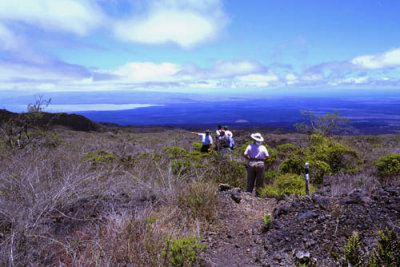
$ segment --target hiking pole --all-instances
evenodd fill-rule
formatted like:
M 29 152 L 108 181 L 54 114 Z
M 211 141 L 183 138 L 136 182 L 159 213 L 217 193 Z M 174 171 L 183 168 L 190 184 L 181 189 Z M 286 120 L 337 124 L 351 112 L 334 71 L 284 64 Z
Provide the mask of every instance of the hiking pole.
M 309 164 L 307 161 L 305 164 L 305 174 L 306 190 L 306 194 L 309 195 Z

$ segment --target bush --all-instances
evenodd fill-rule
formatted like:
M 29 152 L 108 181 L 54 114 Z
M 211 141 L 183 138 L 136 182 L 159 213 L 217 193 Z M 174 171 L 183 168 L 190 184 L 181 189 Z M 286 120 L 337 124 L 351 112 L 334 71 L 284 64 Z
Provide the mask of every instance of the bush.
M 268 213 L 269 214 L 265 213 L 263 217 L 264 225 L 264 230 L 266 230 L 266 232 L 269 228 L 271 224 L 272 220 L 272 215 Z
M 201 143 L 197 142 L 196 142 L 192 144 L 193 149 L 196 151 L 201 151 L 202 145 Z
M 169 148 L 168 148 L 165 154 L 170 158 L 175 158 L 173 159 L 184 157 L 188 152 L 183 148 L 177 146 L 173 146 Z
M 202 251 L 206 250 L 208 246 L 200 244 L 196 237 L 190 237 L 188 238 L 184 238 L 173 240 L 167 240 L 166 248 L 162 250 L 162 255 L 166 255 L 168 259 L 171 266 L 187 267 L 194 266 L 198 258 L 198 254 Z
M 320 184 L 323 182 L 323 179 L 326 174 L 330 174 L 331 173 L 331 169 L 329 165 L 325 162 L 317 160 L 311 160 L 307 163 L 309 163 L 309 168 L 310 172 L 309 174 L 310 178 L 310 182 Z
M 260 189 L 260 197 L 267 197 L 279 199 L 283 199 L 285 196 L 292 195 L 301 196 L 306 194 L 305 189 L 305 179 L 301 176 L 294 174 L 282 174 L 278 178 L 274 180 L 273 184 Z M 315 192 L 315 188 L 310 183 L 310 193 Z
M 378 231 L 380 238 L 376 246 L 376 252 L 372 253 L 369 259 L 368 265 L 372 267 L 385 266 L 400 266 L 400 241 L 397 235 L 394 231 L 390 231 L 388 228 L 383 231 L 382 230 Z
M 314 134 L 311 138 L 311 146 L 305 151 L 298 151 L 295 153 L 288 156 L 288 158 L 283 161 L 280 166 L 279 171 L 282 174 L 286 173 L 303 174 L 305 163 L 308 162 L 310 166 L 310 181 L 316 183 L 322 183 L 325 175 L 330 174 L 337 174 L 340 170 L 349 173 L 359 170 L 360 159 L 357 153 L 341 144 L 335 142 L 330 138 Z
M 360 241 L 358 232 L 353 232 L 352 236 L 350 236 L 346 245 L 345 246 L 344 259 L 342 263 L 342 266 L 363 266 L 362 261 L 362 253 Z
M 333 174 L 336 174 L 340 171 L 344 171 L 350 173 L 358 170 L 360 168 L 358 166 L 361 162 L 357 152 L 354 151 L 339 143 L 334 141 L 330 138 L 325 137 L 317 135 L 312 135 L 312 144 L 309 149 L 309 153 L 312 159 L 318 160 L 326 162 L 329 166 Z
M 271 171 L 266 171 L 264 174 L 264 178 L 267 184 L 268 184 L 272 183 L 277 176 L 277 172 Z
M 290 155 L 287 159 L 282 162 L 279 169 L 279 173 L 283 174 L 288 173 L 296 174 L 299 175 L 303 173 L 304 173 L 304 169 L 306 161 L 305 156 L 303 152 L 298 152 L 298 153 Z
M 178 194 L 177 201 L 177 205 L 183 212 L 187 216 L 192 219 L 196 219 L 205 220 L 209 222 L 214 221 L 216 214 L 216 207 L 218 200 L 213 185 L 197 182 L 199 183 L 193 183 L 184 188 L 182 188 Z
M 291 154 L 296 152 L 300 150 L 299 149 L 296 145 L 288 143 L 287 144 L 283 144 L 276 146 L 276 149 L 280 155 Z
M 395 176 L 400 174 L 400 155 L 398 154 L 390 154 L 379 159 L 376 163 L 376 164 L 378 171 L 379 176 Z
M 92 164 L 94 165 L 109 164 L 113 163 L 116 158 L 116 155 L 111 152 L 107 151 L 102 149 L 103 150 L 98 150 L 94 153 L 86 153 L 83 159 L 84 161 L 88 161 Z
M 185 155 L 185 158 L 189 159 L 187 160 L 201 161 L 205 158 L 209 156 L 211 154 L 207 153 L 203 153 L 198 151 L 193 151 L 195 152 L 191 152 Z
M 191 168 L 191 163 L 190 161 L 177 159 L 178 160 L 173 160 L 170 165 L 171 170 L 174 175 L 179 175 L 177 176 L 183 175 L 189 172 Z
M 265 163 L 265 168 L 268 169 L 272 166 L 277 159 L 278 154 L 275 149 L 274 149 L 267 147 L 268 153 L 269 153 L 269 157 Z
M 220 156 L 222 155 L 214 154 L 213 155 L 209 162 L 211 166 L 210 172 L 207 173 L 208 179 L 215 181 L 218 183 L 226 183 L 231 185 L 235 187 L 239 187 L 243 189 L 246 188 L 246 174 L 247 172 L 244 164 L 238 161 L 228 159 Z

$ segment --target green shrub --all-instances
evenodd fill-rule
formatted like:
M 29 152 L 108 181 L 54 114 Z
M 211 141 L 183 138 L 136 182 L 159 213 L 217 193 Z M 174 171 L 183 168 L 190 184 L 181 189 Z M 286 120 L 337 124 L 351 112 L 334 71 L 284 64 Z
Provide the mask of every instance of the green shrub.
M 304 173 L 304 168 L 306 161 L 306 160 L 305 156 L 303 152 L 298 152 L 298 153 L 290 155 L 289 157 L 282 162 L 279 169 L 279 173 L 283 174 L 286 173 L 291 173 L 300 175 L 300 174 Z
M 378 170 L 378 174 L 381 176 L 395 176 L 400 174 L 400 155 L 398 154 L 390 154 L 379 159 L 376 163 L 377 168 Z
M 94 165 L 104 165 L 113 163 L 116 159 L 116 155 L 109 151 L 108 151 L 101 149 L 102 150 L 98 150 L 94 153 L 86 153 L 84 157 L 83 158 L 84 161 L 87 161 Z
M 264 178 L 266 183 L 268 184 L 272 183 L 277 176 L 278 175 L 277 172 L 271 171 L 266 171 L 264 174 Z
M 183 148 L 177 146 L 173 146 L 169 148 L 168 148 L 165 154 L 170 158 L 179 158 L 184 157 L 187 153 L 187 151 Z
M 308 153 L 312 159 L 318 160 L 326 162 L 329 166 L 332 173 L 336 174 L 340 171 L 344 171 L 350 173 L 359 170 L 358 166 L 361 162 L 360 158 L 356 152 L 339 143 L 334 141 L 330 138 L 317 135 L 314 134 L 312 137 L 312 145 L 308 148 Z
M 286 154 L 291 154 L 296 152 L 300 150 L 297 146 L 293 144 L 287 143 L 288 144 L 283 144 L 276 146 L 276 150 L 278 151 L 279 155 Z
M 359 235 L 358 232 L 353 232 L 352 236 L 350 236 L 346 245 L 345 246 L 344 259 L 342 263 L 342 266 L 363 266 L 362 259 L 362 253 Z
M 218 200 L 213 185 L 197 182 L 198 183 L 193 183 L 181 189 L 177 197 L 177 205 L 182 211 L 185 215 L 192 219 L 196 219 L 205 220 L 209 222 L 214 221 L 216 214 L 216 207 Z
M 194 151 L 192 152 L 191 152 L 185 155 L 185 158 L 189 159 L 187 160 L 201 161 L 205 158 L 209 156 L 211 154 L 207 153 L 203 153 L 198 151 Z
M 310 167 L 310 181 L 316 183 L 322 183 L 325 175 L 330 174 L 337 174 L 340 170 L 349 173 L 359 170 L 360 159 L 357 153 L 341 144 L 335 142 L 330 138 L 314 134 L 311 138 L 311 146 L 307 148 L 304 152 L 299 150 L 295 153 L 288 156 L 281 164 L 279 170 L 281 174 L 286 173 L 303 174 L 305 163 L 308 162 Z
M 309 174 L 310 178 L 310 182 L 320 184 L 323 182 L 323 178 L 326 174 L 330 174 L 331 172 L 330 166 L 325 162 L 317 160 L 309 160 L 309 169 L 310 173 Z
M 268 213 L 265 213 L 263 217 L 264 225 L 264 229 L 267 230 L 268 230 L 271 224 L 272 220 L 272 215 Z
M 170 165 L 171 170 L 174 175 L 182 175 L 188 173 L 190 170 L 192 165 L 190 161 L 177 159 L 178 160 L 173 160 Z
M 166 255 L 171 266 L 188 267 L 194 266 L 198 258 L 199 253 L 207 249 L 207 246 L 200 244 L 196 237 L 190 237 L 188 238 L 184 238 L 172 240 L 167 240 L 166 248 L 162 249 L 162 255 Z
M 246 169 L 243 163 L 223 157 L 222 156 L 214 153 L 208 163 L 210 166 L 210 171 L 206 173 L 207 179 L 215 181 L 218 183 L 226 183 L 236 187 L 239 187 L 243 189 L 246 187 Z
M 274 149 L 267 147 L 268 153 L 269 153 L 269 157 L 266 161 L 265 164 L 265 168 L 268 169 L 270 168 L 277 159 L 278 154 L 275 149 Z
M 279 199 L 283 199 L 285 196 L 292 195 L 300 196 L 305 195 L 305 180 L 302 176 L 294 174 L 283 174 L 274 180 L 273 184 L 260 189 L 260 197 L 266 197 Z M 311 183 L 310 186 L 310 193 L 315 192 L 315 189 Z
M 193 149 L 196 151 L 201 151 L 202 145 L 201 143 L 197 142 L 196 142 L 192 144 Z
M 368 265 L 372 267 L 385 266 L 400 266 L 400 241 L 395 231 L 390 231 L 388 228 L 384 231 L 380 230 L 378 233 L 380 237 L 376 246 L 376 252 L 372 253 L 369 258 Z

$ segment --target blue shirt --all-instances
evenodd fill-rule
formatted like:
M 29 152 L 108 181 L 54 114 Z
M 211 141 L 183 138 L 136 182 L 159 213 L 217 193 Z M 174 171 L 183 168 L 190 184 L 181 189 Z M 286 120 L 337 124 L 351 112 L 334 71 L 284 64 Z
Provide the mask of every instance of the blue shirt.
M 202 133 L 203 134 L 199 134 L 201 137 L 202 135 L 202 144 L 204 145 L 208 145 L 213 144 L 213 141 L 211 135 L 207 135 Z

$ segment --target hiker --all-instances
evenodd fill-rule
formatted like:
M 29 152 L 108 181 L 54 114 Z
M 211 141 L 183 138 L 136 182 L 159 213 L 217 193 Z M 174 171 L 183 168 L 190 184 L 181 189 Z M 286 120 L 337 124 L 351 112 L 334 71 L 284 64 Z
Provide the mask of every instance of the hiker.
M 223 132 L 222 125 L 218 125 L 217 127 L 216 134 L 216 150 L 219 151 L 221 147 L 220 146 L 220 139 L 223 135 Z
M 226 154 L 230 152 L 231 146 L 231 139 L 229 135 L 228 136 L 224 130 L 223 132 L 222 130 L 221 135 L 219 142 L 219 150 L 221 153 L 222 154 Z
M 201 133 L 193 132 L 190 133 L 196 134 L 202 136 L 202 143 L 201 152 L 206 152 L 204 153 L 211 152 L 212 148 L 213 140 L 210 134 L 210 130 L 206 130 L 205 133 Z
M 230 130 L 229 132 L 228 126 L 224 126 L 224 130 L 225 134 L 229 137 L 230 143 L 229 147 L 230 147 L 231 150 L 234 150 L 235 143 L 233 138 L 233 134 Z
M 265 161 L 270 157 L 266 148 L 262 143 L 264 139 L 260 133 L 253 133 L 250 137 L 254 140 L 254 144 L 248 145 L 243 155 L 248 160 L 247 177 L 247 192 L 252 193 L 255 183 L 256 187 L 256 196 L 259 196 L 259 189 L 263 186 L 264 180 L 265 164 L 264 166 Z

